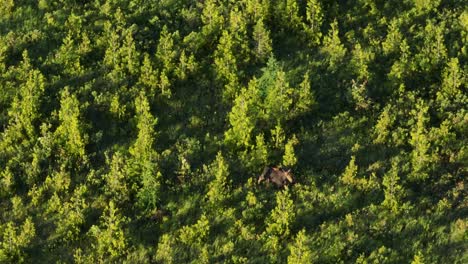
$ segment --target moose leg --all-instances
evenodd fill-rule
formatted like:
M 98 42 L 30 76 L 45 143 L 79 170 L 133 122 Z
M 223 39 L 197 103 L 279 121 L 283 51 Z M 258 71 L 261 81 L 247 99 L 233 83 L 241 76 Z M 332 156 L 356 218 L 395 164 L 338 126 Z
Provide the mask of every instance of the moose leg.
M 258 184 L 263 181 L 265 180 L 269 180 L 270 170 L 272 170 L 268 167 L 265 167 L 262 173 L 259 177 L 258 180 Z

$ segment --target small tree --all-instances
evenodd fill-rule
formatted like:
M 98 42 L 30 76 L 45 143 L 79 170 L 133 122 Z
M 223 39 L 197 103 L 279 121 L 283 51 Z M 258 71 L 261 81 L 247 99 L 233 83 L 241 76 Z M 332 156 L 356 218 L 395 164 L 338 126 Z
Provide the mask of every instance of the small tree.
M 412 264 L 422 264 L 426 263 L 424 261 L 423 253 L 422 255 L 421 251 L 418 251 L 418 253 L 414 255 L 414 257 L 411 263 Z
M 125 164 L 124 157 L 121 153 L 117 152 L 112 156 L 112 159 L 108 158 L 107 162 L 110 168 L 109 172 L 104 176 L 105 182 L 104 190 L 106 195 L 110 197 L 114 201 L 117 203 L 121 203 L 127 201 L 130 195 L 127 180 L 127 174 L 125 170 Z
M 26 256 L 24 250 L 29 246 L 36 235 L 36 230 L 33 222 L 31 217 L 28 217 L 20 227 L 15 225 L 13 222 L 8 222 L 2 229 L 0 233 L 0 262 L 11 263 L 15 263 L 24 262 Z
M 233 90 L 237 88 L 238 81 L 238 75 L 237 60 L 234 54 L 234 40 L 232 34 L 226 30 L 224 30 L 218 44 L 215 52 L 215 56 L 214 63 L 217 76 L 219 80 L 221 80 L 226 84 L 227 84 L 223 93 L 223 98 L 226 100 L 230 99 L 234 97 L 237 91 Z
M 294 134 L 293 137 L 290 139 L 288 141 L 285 146 L 285 150 L 283 158 L 283 162 L 282 164 L 287 167 L 292 167 L 296 165 L 297 161 L 297 159 L 295 153 L 294 146 L 298 144 L 299 142 L 296 136 Z
M 175 239 L 173 238 L 168 234 L 163 234 L 161 237 L 157 246 L 156 257 L 156 261 L 160 262 L 161 263 L 166 263 L 170 264 L 175 263 L 174 258 L 174 250 L 175 246 L 174 243 Z
M 278 123 L 275 127 L 275 128 L 271 130 L 271 139 L 275 148 L 278 149 L 282 149 L 285 139 L 285 133 L 280 123 Z
M 14 0 L 2 0 L 0 7 L 0 21 L 9 19 L 13 14 L 13 10 L 15 5 L 14 2 Z
M 298 4 L 296 0 L 282 0 L 277 3 L 274 7 L 276 10 L 277 15 L 283 25 L 290 29 L 297 29 L 301 27 L 302 26 L 301 19 L 299 16 L 299 8 Z
M 288 189 L 276 193 L 276 206 L 271 213 L 266 222 L 267 227 L 262 235 L 264 242 L 264 249 L 268 254 L 270 261 L 276 261 L 278 258 L 278 256 L 282 249 L 281 246 L 282 242 L 290 235 L 291 228 L 291 224 L 295 218 L 295 211 L 293 202 L 290 194 Z
M 267 118 L 270 122 L 275 121 L 279 122 L 283 121 L 287 119 L 292 107 L 293 100 L 292 100 L 294 89 L 290 87 L 286 79 L 286 73 L 280 70 L 276 73 L 275 79 L 272 86 L 267 90 L 267 94 L 265 99 L 264 106 Z
M 286 238 L 290 233 L 290 227 L 293 222 L 295 218 L 295 212 L 294 205 L 290 193 L 288 189 L 276 193 L 276 206 L 273 210 L 268 218 L 267 223 L 266 234 L 280 238 Z
M 269 13 L 270 5 L 268 0 L 244 0 L 241 2 L 244 2 L 245 6 L 246 13 L 251 17 L 251 21 L 257 21 L 266 19 Z
M 261 134 L 256 136 L 255 146 L 252 146 L 252 149 L 250 153 L 250 157 L 249 164 L 251 169 L 255 170 L 267 164 L 269 154 L 268 147 L 265 142 L 264 136 L 265 135 Z
M 293 107 L 295 115 L 299 115 L 304 114 L 308 112 L 317 104 L 314 92 L 311 89 L 309 75 L 310 74 L 306 73 L 302 82 L 300 83 L 299 88 L 295 93 L 295 98 L 296 96 L 294 107 Z
M 260 96 L 256 79 L 254 78 L 250 81 L 247 89 L 243 88 L 235 100 L 234 105 L 228 116 L 231 127 L 225 134 L 225 141 L 229 143 L 234 144 L 238 147 L 245 149 L 251 147 L 252 135 L 258 119 L 259 112 L 260 110 L 258 104 L 260 100 Z
M 262 19 L 258 20 L 253 30 L 254 48 L 254 53 L 258 61 L 262 62 L 264 61 L 271 56 L 272 48 L 272 41 L 269 35 L 269 31 L 265 28 L 265 26 Z
M 212 171 L 214 175 L 214 179 L 210 183 L 208 187 L 208 192 L 207 194 L 209 203 L 212 205 L 222 204 L 227 197 L 228 193 L 229 180 L 228 179 L 229 173 L 229 169 L 228 165 L 224 159 L 221 152 L 218 152 L 216 159 L 212 167 Z
M 466 81 L 466 74 L 460 67 L 458 58 L 452 58 L 447 64 L 443 71 L 442 78 L 442 85 L 441 89 L 437 93 L 437 102 L 440 107 L 440 112 L 446 112 L 451 109 L 452 109 L 458 105 L 462 105 L 466 98 L 463 94 L 461 87 Z
M 216 33 L 221 29 L 224 22 L 224 18 L 222 13 L 222 9 L 217 0 L 208 0 L 203 2 L 203 8 L 201 16 L 201 19 L 204 25 L 202 31 L 205 36 L 208 36 L 214 33 Z
M 366 49 L 362 47 L 360 43 L 357 43 L 352 51 L 351 66 L 351 71 L 353 71 L 357 77 L 357 82 L 364 82 L 372 78 L 370 69 L 369 71 L 369 66 L 374 58 L 374 53 L 370 49 Z
M 399 182 L 400 178 L 398 174 L 399 174 L 399 163 L 400 163 L 398 159 L 393 159 L 392 162 L 391 169 L 384 175 L 383 180 L 384 192 L 385 198 L 382 204 L 385 207 L 389 209 L 393 212 L 398 212 L 400 208 L 399 207 L 401 204 L 401 200 L 403 193 L 403 189 Z
M 321 36 L 322 36 L 321 29 L 323 18 L 323 14 L 321 5 L 318 0 L 308 0 L 306 10 L 306 18 L 307 24 L 304 24 L 305 29 L 308 34 L 310 38 L 310 44 L 315 45 L 319 44 Z
M 138 134 L 137 138 L 135 142 L 129 150 L 130 154 L 134 157 L 137 162 L 144 163 L 144 161 L 153 159 L 155 154 L 153 150 L 154 139 L 155 135 L 154 127 L 157 123 L 158 119 L 153 116 L 150 111 L 150 107 L 148 101 L 144 92 L 141 92 L 135 100 L 136 115 L 137 123 Z
M 150 113 L 150 109 L 148 101 L 143 91 L 135 100 L 136 114 L 138 133 L 137 139 L 131 147 L 129 151 L 132 157 L 130 171 L 134 175 L 138 177 L 141 187 L 137 194 L 140 206 L 150 209 L 154 209 L 159 198 L 161 173 L 158 172 L 157 161 L 159 157 L 158 153 L 153 148 L 155 135 L 154 126 L 157 122 L 157 119 Z
M 203 247 L 210 233 L 210 222 L 204 213 L 200 218 L 195 224 L 182 227 L 179 233 L 179 241 L 183 243 L 184 245 L 188 246 L 189 252 L 194 255 L 200 256 L 203 252 Z
M 125 237 L 123 226 L 127 220 L 119 214 L 118 210 L 112 200 L 105 209 L 100 220 L 101 224 L 98 226 L 94 225 L 90 228 L 89 233 L 95 239 L 92 245 L 93 250 L 96 257 L 96 261 L 102 262 L 105 260 L 113 260 L 115 261 L 126 253 L 127 241 Z
M 413 179 L 418 179 L 425 180 L 428 176 L 428 171 L 430 164 L 433 160 L 433 159 L 430 153 L 430 142 L 428 136 L 428 132 L 426 128 L 426 124 L 429 119 L 427 115 L 427 112 L 429 108 L 428 106 L 420 102 L 417 106 L 417 108 L 412 112 L 416 119 L 416 123 L 410 133 L 411 138 L 409 143 L 413 146 L 413 150 L 411 154 L 411 158 L 413 170 L 411 177 Z
M 177 54 L 176 47 L 174 44 L 174 38 L 178 36 L 178 32 L 171 34 L 168 30 L 167 26 L 164 26 L 160 34 L 159 39 L 156 55 L 156 60 L 164 66 L 162 68 L 170 71 L 174 68 L 174 64 Z
M 381 144 L 388 143 L 390 132 L 392 126 L 395 121 L 395 119 L 391 112 L 392 106 L 393 105 L 389 104 L 384 107 L 384 108 L 380 114 L 379 118 L 374 128 L 374 143 Z
M 401 41 L 403 40 L 403 37 L 399 29 L 399 23 L 400 23 L 398 19 L 392 19 L 392 20 L 389 25 L 387 31 L 386 39 L 382 42 L 382 46 L 384 54 L 389 55 L 393 53 L 395 53 L 399 51 Z
M 338 66 L 343 59 L 347 51 L 341 41 L 339 37 L 339 33 L 338 22 L 335 20 L 330 26 L 331 28 L 327 36 L 325 36 L 323 43 L 322 51 L 325 55 L 328 61 L 329 69 L 333 71 L 337 69 Z
M 64 145 L 64 148 L 69 155 L 73 157 L 78 157 L 82 159 L 86 159 L 85 154 L 85 148 L 87 139 L 87 135 L 84 133 L 83 128 L 84 127 L 81 120 L 80 103 L 76 96 L 76 95 L 70 93 L 68 87 L 66 87 L 61 94 L 61 98 L 60 102 L 61 106 L 59 113 L 60 124 L 55 133 L 61 141 L 60 143 Z
M 415 60 L 423 70 L 428 72 L 435 68 L 443 63 L 447 57 L 447 49 L 445 46 L 444 41 L 445 23 L 433 24 L 429 19 L 422 36 L 424 44 L 420 52 L 416 56 Z M 434 0 L 429 2 L 435 2 Z
M 71 76 L 78 76 L 84 73 L 84 69 L 80 61 L 80 57 L 81 57 L 79 53 L 77 43 L 76 45 L 74 37 L 72 33 L 73 32 L 69 32 L 67 36 L 63 39 L 63 43 L 62 45 L 56 54 L 55 60 L 62 65 L 64 73 L 65 73 Z
M 358 167 L 355 163 L 355 156 L 352 156 L 350 161 L 348 165 L 345 170 L 341 176 L 340 180 L 345 184 L 350 185 L 354 185 L 356 181 L 357 171 L 358 173 Z
M 44 77 L 39 70 L 33 69 L 30 62 L 29 56 L 26 50 L 23 54 L 23 60 L 18 75 L 20 83 L 18 96 L 14 98 L 11 106 L 8 111 L 9 121 L 8 127 L 5 132 L 3 140 L 5 142 L 0 142 L 0 149 L 4 150 L 11 147 L 12 141 L 23 139 L 29 140 L 35 137 L 36 133 L 34 123 L 40 116 L 39 108 L 45 89 L 45 82 Z M 1 145 L 5 143 L 5 147 Z
M 290 250 L 290 254 L 287 259 L 288 263 L 289 264 L 295 264 L 310 263 L 310 264 L 314 263 L 313 258 L 313 254 L 307 244 L 307 237 L 303 228 L 301 231 L 299 231 L 293 244 L 289 246 Z
M 153 63 L 149 55 L 150 54 L 145 53 L 142 65 L 141 65 L 139 82 L 145 86 L 149 88 L 150 95 L 155 95 L 159 93 L 158 88 L 159 79 L 158 78 L 159 74 L 158 70 L 154 68 Z

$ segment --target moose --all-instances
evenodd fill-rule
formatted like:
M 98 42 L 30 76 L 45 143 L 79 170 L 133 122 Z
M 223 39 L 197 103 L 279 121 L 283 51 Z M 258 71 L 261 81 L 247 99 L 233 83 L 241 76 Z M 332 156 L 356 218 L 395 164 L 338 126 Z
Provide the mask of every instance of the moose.
M 296 183 L 290 169 L 287 170 L 280 167 L 272 166 L 268 166 L 266 167 L 265 167 L 262 173 L 258 178 L 258 184 L 259 184 L 264 181 L 270 183 L 270 182 L 276 185 L 276 187 L 280 188 L 287 185 Z

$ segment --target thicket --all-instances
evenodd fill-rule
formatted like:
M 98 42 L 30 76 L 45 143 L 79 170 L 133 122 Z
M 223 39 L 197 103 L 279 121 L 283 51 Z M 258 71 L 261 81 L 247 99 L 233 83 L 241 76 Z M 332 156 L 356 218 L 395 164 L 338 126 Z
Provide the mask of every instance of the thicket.
M 166 0 L 154 1 L 132 0 L 56 1 L 0 0 L 0 263 L 468 263 L 468 202 L 467 198 L 468 128 L 467 100 L 468 13 L 465 0 L 368 0 L 346 1 L 303 0 Z M 283 190 L 256 184 L 256 178 L 267 164 L 291 167 L 298 183 Z

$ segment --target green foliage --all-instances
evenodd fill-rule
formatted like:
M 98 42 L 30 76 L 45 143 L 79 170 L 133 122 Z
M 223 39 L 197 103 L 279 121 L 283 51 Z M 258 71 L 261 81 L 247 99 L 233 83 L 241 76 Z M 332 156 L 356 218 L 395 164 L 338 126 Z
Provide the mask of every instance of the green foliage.
M 278 122 L 274 129 L 270 130 L 271 134 L 273 145 L 275 148 L 280 149 L 283 145 L 285 140 L 285 136 L 284 131 L 281 126 Z
M 369 66 L 374 58 L 374 54 L 369 50 L 362 47 L 361 44 L 357 43 L 354 48 L 351 52 L 352 53 L 351 66 L 353 69 L 357 77 L 358 82 L 359 81 L 363 80 L 363 81 L 367 82 L 367 80 L 372 78 L 372 77 L 369 71 Z
M 83 196 L 87 192 L 86 187 L 82 185 L 76 188 L 69 202 L 61 203 L 58 201 L 57 211 L 58 217 L 56 227 L 56 235 L 61 237 L 60 241 L 65 243 L 75 241 L 79 239 L 79 237 L 82 225 L 85 223 L 85 211 L 88 207 L 85 200 Z
M 429 108 L 422 103 L 419 103 L 417 107 L 413 113 L 416 119 L 416 123 L 414 127 L 410 133 L 411 138 L 409 143 L 413 146 L 412 157 L 413 172 L 412 177 L 416 179 L 420 179 L 425 180 L 428 176 L 428 170 L 431 163 L 433 159 L 430 150 L 431 144 L 427 135 L 426 123 L 428 122 L 427 112 Z
M 86 159 L 85 154 L 85 148 L 87 139 L 87 135 L 83 132 L 83 125 L 80 119 L 80 104 L 78 100 L 74 94 L 70 94 L 68 86 L 63 91 L 61 95 L 59 116 L 60 124 L 55 133 L 60 141 L 60 144 L 63 146 L 66 153 L 71 156 L 80 158 L 84 160 Z
M 279 122 L 285 119 L 291 108 L 292 104 L 292 99 L 293 89 L 289 85 L 289 84 L 286 80 L 286 74 L 282 71 L 277 71 L 273 84 L 268 89 L 264 104 L 265 104 L 265 109 L 266 119 L 270 121 L 275 121 Z
M 395 122 L 394 118 L 391 114 L 391 106 L 390 104 L 386 106 L 385 106 L 381 113 L 380 112 L 379 118 L 375 126 L 374 131 L 375 138 L 374 141 L 375 143 L 379 144 L 387 142 L 392 124 Z
M 178 50 L 176 50 L 176 46 L 174 44 L 175 39 L 178 39 L 179 35 L 178 31 L 173 33 L 169 33 L 166 25 L 162 30 L 160 34 L 158 46 L 157 45 L 156 59 L 159 64 L 163 66 L 160 75 L 158 85 L 162 95 L 169 98 L 172 93 L 170 89 L 171 84 L 170 77 L 172 76 L 172 72 L 175 71 L 176 56 L 178 55 Z
M 295 217 L 295 213 L 293 201 L 292 201 L 290 192 L 286 188 L 286 190 L 276 193 L 276 207 L 272 211 L 268 219 L 266 231 L 265 235 L 266 234 L 274 236 L 281 238 L 287 237 L 290 233 L 291 224 Z
M 428 1 L 430 0 L 414 0 L 413 3 L 416 8 L 418 12 L 423 13 L 432 11 L 437 9 L 436 8 L 440 5 L 440 0 Z
M 242 0 L 242 1 L 245 6 L 246 11 L 248 15 L 252 17 L 251 21 L 259 21 L 259 19 L 266 19 L 268 16 L 269 12 L 269 8 L 270 8 L 268 0 Z
M 291 252 L 289 256 L 288 257 L 288 264 L 312 263 L 314 263 L 313 258 L 313 253 L 307 244 L 307 238 L 305 230 L 301 230 L 296 236 L 296 238 L 293 245 L 290 246 L 290 250 Z
M 265 27 L 263 20 L 258 20 L 253 29 L 254 49 L 254 54 L 258 60 L 262 62 L 264 61 L 271 56 L 272 48 L 272 43 L 269 32 Z
M 398 159 L 392 160 L 391 169 L 384 175 L 383 180 L 384 192 L 385 198 L 382 205 L 394 212 L 398 212 L 400 208 L 401 204 L 401 200 L 403 195 L 403 189 L 399 182 L 400 181 L 399 172 L 399 167 L 400 165 Z
M 203 9 L 201 16 L 201 19 L 205 26 L 203 27 L 203 31 L 205 35 L 208 35 L 214 33 L 219 30 L 222 26 L 224 22 L 224 18 L 222 15 L 222 10 L 223 9 L 218 6 L 219 5 L 218 0 L 209 0 L 204 2 Z
M 150 54 L 145 54 L 144 57 L 142 65 L 140 71 L 141 73 L 139 81 L 144 85 L 149 88 L 150 94 L 154 95 L 159 93 L 158 88 L 159 88 L 158 84 L 159 80 L 158 78 L 159 74 L 157 70 L 157 69 L 154 68 L 153 63 L 149 55 Z
M 293 0 L 279 0 L 281 1 L 277 1 L 276 5 L 274 6 L 276 13 L 277 16 L 285 27 L 288 29 L 294 29 L 298 28 L 301 24 L 301 19 L 299 16 L 299 4 L 297 1 Z
M 393 19 L 390 23 L 388 27 L 387 34 L 385 41 L 382 42 L 382 47 L 383 51 L 385 54 L 389 54 L 394 53 L 399 51 L 400 42 L 404 39 L 403 38 L 402 34 L 399 29 L 399 22 L 397 19 Z
M 355 105 L 355 110 L 365 110 L 369 109 L 372 103 L 367 94 L 366 87 L 367 79 L 365 82 L 361 84 L 356 83 L 354 80 L 352 80 L 351 93 L 352 100 Z
M 135 104 L 137 124 L 138 134 L 137 138 L 135 142 L 130 149 L 129 152 L 135 159 L 139 163 L 141 164 L 148 160 L 153 159 L 155 154 L 153 148 L 155 134 L 154 127 L 157 123 L 157 118 L 153 117 L 150 111 L 150 106 L 148 101 L 143 91 L 135 100 Z
M 350 161 L 348 165 L 343 173 L 341 177 L 341 181 L 345 184 L 351 184 L 349 185 L 355 184 L 358 170 L 357 164 L 356 166 L 355 161 L 355 157 L 353 156 Z
M 220 151 L 217 155 L 213 165 L 214 165 L 212 169 L 214 174 L 214 178 L 208 186 L 208 191 L 207 195 L 209 203 L 216 205 L 223 202 L 227 197 L 229 188 L 229 182 L 228 178 L 229 174 L 229 169 Z
M 467 114 L 468 13 L 464 1 L 417 0 L 399 1 L 241 0 L 174 1 L 22 1 L 0 0 L 0 263 L 406 263 L 467 263 L 466 236 Z M 268 181 L 258 183 L 258 178 L 266 167 L 291 169 L 297 183 L 280 188 Z
M 203 242 L 206 238 L 209 232 L 209 222 L 206 216 L 202 215 L 198 221 L 194 225 L 190 226 L 184 226 L 180 231 L 180 241 L 185 244 L 190 245 L 198 245 Z
M 442 78 L 442 85 L 440 89 L 437 93 L 437 102 L 440 106 L 442 112 L 449 110 L 451 110 L 459 104 L 463 104 L 467 102 L 466 94 L 462 93 L 460 89 L 462 85 L 466 82 L 466 74 L 460 68 L 459 62 L 458 58 L 452 58 L 447 64 L 443 71 Z
M 320 43 L 321 35 L 322 37 L 321 29 L 323 18 L 322 6 L 318 0 L 308 0 L 307 2 L 306 13 L 306 20 L 308 23 L 304 25 L 305 27 L 306 32 L 309 34 L 310 38 L 310 42 L 312 45 L 316 45 Z
M 295 166 L 297 162 L 297 158 L 295 154 L 294 147 L 295 145 L 299 144 L 299 142 L 296 136 L 294 134 L 293 137 L 290 139 L 288 141 L 285 146 L 285 151 L 282 164 L 287 167 L 291 167 Z
M 125 163 L 124 158 L 122 154 L 117 151 L 112 157 L 112 159 L 108 158 L 108 161 L 110 169 L 108 173 L 104 176 L 105 182 L 105 194 L 111 198 L 116 204 L 127 201 L 129 198 L 129 191 L 127 175 L 125 169 Z
M 239 147 L 249 147 L 252 139 L 252 133 L 259 115 L 258 110 L 259 112 L 258 106 L 260 99 L 257 80 L 254 77 L 249 83 L 247 89 L 243 88 L 235 100 L 233 108 L 228 117 L 231 125 L 231 127 L 225 134 L 226 142 L 230 143 L 232 142 Z
M 312 110 L 316 105 L 317 104 L 314 91 L 311 88 L 310 82 L 309 75 L 310 74 L 306 73 L 302 82 L 300 83 L 299 88 L 296 93 L 296 100 L 295 104 L 294 109 L 297 115 L 305 114 Z
M 399 47 L 399 52 L 400 56 L 398 60 L 393 64 L 388 75 L 390 79 L 394 81 L 395 83 L 402 80 L 407 76 L 410 74 L 411 70 L 413 70 L 413 66 L 411 65 L 410 60 L 411 55 L 410 48 L 406 39 L 403 39 L 400 44 Z
M 254 147 L 253 145 L 252 155 L 252 159 L 250 162 L 251 168 L 260 168 L 266 164 L 268 163 L 269 154 L 268 147 L 266 144 L 265 139 L 263 134 L 261 134 L 256 136 L 256 139 Z
M 232 35 L 227 30 L 223 31 L 223 32 L 218 45 L 215 54 L 215 58 L 214 62 L 218 78 L 227 84 L 224 94 L 225 99 L 231 99 L 236 93 L 235 89 L 238 84 L 237 69 L 237 60 L 233 53 L 234 45 Z
M 21 226 L 16 226 L 14 222 L 9 222 L 2 226 L 0 236 L 1 234 L 0 251 L 0 261 L 5 262 L 17 262 L 22 263 L 26 261 L 24 251 L 32 242 L 36 235 L 36 229 L 31 217 L 28 217 Z
M 282 245 L 285 238 L 290 236 L 291 230 L 291 223 L 294 222 L 295 216 L 295 210 L 293 202 L 291 198 L 290 191 L 287 189 L 276 193 L 276 206 L 271 212 L 267 220 L 266 224 L 266 228 L 262 236 L 264 241 L 263 248 L 267 252 L 270 262 L 278 261 L 279 255 L 282 249 Z
M 5 18 L 5 20 L 10 18 L 13 12 L 14 7 L 15 5 L 13 0 L 2 0 L 0 6 L 1 6 L 0 11 L 0 17 L 3 21 Z
M 80 53 L 74 39 L 72 32 L 69 32 L 67 36 L 63 39 L 63 43 L 56 55 L 56 61 L 63 66 L 64 73 L 73 76 L 78 76 L 84 73 L 83 65 L 81 65 L 80 58 L 83 54 Z
M 0 146 L 4 151 L 8 151 L 12 144 L 18 144 L 18 141 L 24 141 L 25 144 L 36 135 L 36 129 L 34 125 L 36 121 L 40 116 L 40 108 L 41 98 L 45 89 L 45 81 L 43 76 L 39 70 L 33 69 L 27 50 L 23 54 L 23 60 L 21 66 L 18 70 L 18 77 L 20 82 L 19 86 L 19 90 L 8 111 L 8 114 L 10 122 L 3 136 L 2 142 Z
M 105 260 L 110 260 L 115 259 L 125 254 L 127 241 L 125 238 L 124 230 L 122 228 L 126 221 L 126 219 L 119 214 L 118 210 L 113 202 L 110 202 L 106 207 L 101 217 L 101 222 L 100 226 L 94 225 L 89 229 L 89 234 L 94 240 L 92 245 L 93 253 L 95 261 L 103 262 Z
M 154 126 L 157 124 L 157 120 L 151 113 L 149 103 L 144 93 L 142 91 L 139 96 L 135 99 L 136 116 L 137 122 L 138 135 L 133 145 L 130 147 L 129 152 L 132 158 L 130 164 L 129 172 L 132 176 L 137 177 L 140 187 L 137 196 L 141 207 L 148 209 L 155 208 L 159 199 L 161 173 L 158 169 L 157 163 L 159 155 L 153 148 L 155 136 Z
M 341 42 L 339 35 L 338 21 L 337 23 L 336 19 L 330 26 L 331 28 L 328 34 L 324 37 L 322 51 L 328 63 L 330 71 L 334 71 L 342 61 L 346 54 L 347 50 Z
M 156 260 L 161 262 L 168 263 L 174 263 L 173 253 L 174 249 L 174 244 L 171 237 L 167 234 L 163 234 L 165 235 L 162 235 L 156 251 Z
M 160 34 L 159 42 L 157 48 L 156 57 L 158 61 L 158 62 L 162 63 L 164 69 L 171 69 L 174 67 L 173 62 L 177 54 L 175 50 L 174 49 L 174 36 L 178 36 L 178 33 L 176 32 L 172 34 L 168 32 L 168 28 L 164 26 Z
M 413 262 L 412 260 L 411 264 L 422 264 L 426 263 L 424 261 L 424 259 L 420 251 L 414 256 Z
M 136 48 L 133 36 L 136 27 L 122 28 L 119 26 L 115 29 L 110 23 L 106 23 L 104 26 L 109 37 L 105 41 L 107 42 L 105 54 L 103 61 L 105 66 L 109 68 L 108 78 L 113 82 L 118 84 L 126 82 L 129 75 L 134 75 L 138 73 L 140 62 L 140 55 Z
M 444 38 L 445 25 L 443 23 L 435 25 L 429 20 L 428 23 L 424 29 L 424 34 L 422 38 L 424 39 L 424 46 L 423 46 L 420 54 L 416 55 L 417 60 L 420 66 L 424 70 L 428 70 L 439 65 L 446 59 L 447 55 L 447 50 L 443 42 Z

